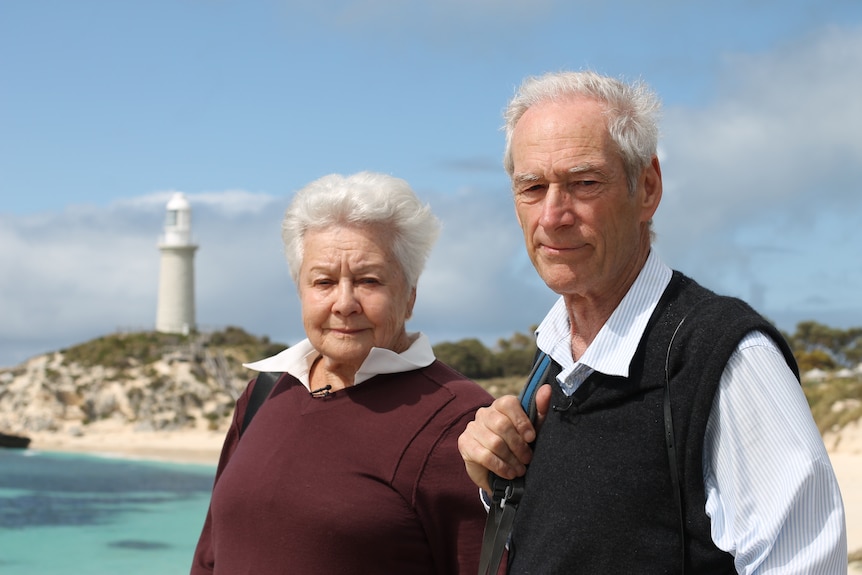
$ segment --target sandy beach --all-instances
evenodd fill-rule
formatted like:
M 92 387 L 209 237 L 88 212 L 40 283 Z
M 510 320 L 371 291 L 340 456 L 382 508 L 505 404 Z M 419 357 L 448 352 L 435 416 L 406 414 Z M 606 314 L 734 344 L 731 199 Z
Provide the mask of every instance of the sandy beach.
M 33 433 L 31 448 L 35 450 L 85 452 L 124 457 L 152 459 L 184 463 L 217 464 L 225 432 L 194 430 L 169 432 L 135 432 L 117 427 L 92 430 L 78 436 L 49 433 Z M 858 422 L 844 428 L 839 436 L 827 434 L 824 439 L 842 491 L 847 518 L 848 548 L 850 552 L 862 552 L 862 427 Z M 849 567 L 849 574 L 862 574 L 862 562 L 857 562 Z
M 848 552 L 862 554 L 862 453 L 831 453 L 830 457 L 839 482 L 845 507 L 848 542 Z M 857 561 L 849 567 L 849 574 L 862 574 L 862 561 Z
M 225 433 L 220 431 L 196 431 L 135 432 L 117 429 L 115 430 L 102 430 L 75 436 L 50 433 L 31 433 L 31 449 L 45 451 L 62 451 L 92 453 L 131 458 L 141 458 L 183 463 L 217 464 Z
M 862 421 L 857 421 L 844 427 L 839 434 L 825 434 L 824 440 L 840 486 L 845 509 L 846 516 L 848 543 L 848 552 L 862 558 Z M 848 573 L 852 575 L 862 575 L 862 561 L 857 561 L 850 565 Z

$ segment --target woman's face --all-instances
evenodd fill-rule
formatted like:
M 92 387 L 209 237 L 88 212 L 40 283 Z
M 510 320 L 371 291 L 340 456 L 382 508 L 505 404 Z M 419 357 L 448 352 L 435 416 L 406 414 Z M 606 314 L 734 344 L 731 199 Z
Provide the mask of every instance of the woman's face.
M 373 346 L 401 352 L 410 347 L 404 324 L 411 315 L 416 291 L 407 286 L 402 271 L 389 246 L 391 235 L 379 227 L 340 226 L 321 230 L 309 230 L 304 237 L 304 254 L 298 282 L 305 332 L 311 343 L 325 359 L 332 370 L 356 373 Z

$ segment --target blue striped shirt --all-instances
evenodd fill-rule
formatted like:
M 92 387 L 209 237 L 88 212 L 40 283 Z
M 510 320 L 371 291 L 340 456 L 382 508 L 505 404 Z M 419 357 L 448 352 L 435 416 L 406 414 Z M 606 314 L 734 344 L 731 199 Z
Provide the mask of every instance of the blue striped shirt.
M 835 474 L 799 383 L 774 342 L 760 331 L 745 336 L 730 358 L 719 383 L 704 437 L 703 463 L 707 514 L 711 520 L 711 537 L 718 548 L 733 554 L 738 574 L 846 574 L 848 562 L 844 508 Z M 572 357 L 569 317 L 561 296 L 537 329 L 537 345 L 563 367 L 558 380 L 564 392 L 570 395 L 594 371 L 624 378 L 650 318 L 673 273 L 652 251 L 634 284 L 578 361 Z

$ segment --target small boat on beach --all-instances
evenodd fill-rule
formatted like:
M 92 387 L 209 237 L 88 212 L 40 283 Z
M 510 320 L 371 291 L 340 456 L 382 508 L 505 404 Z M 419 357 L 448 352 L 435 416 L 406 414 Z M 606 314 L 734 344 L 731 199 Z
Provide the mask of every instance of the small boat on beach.
M 31 441 L 30 437 L 7 434 L 0 432 L 0 448 L 5 448 L 26 449 L 29 445 Z

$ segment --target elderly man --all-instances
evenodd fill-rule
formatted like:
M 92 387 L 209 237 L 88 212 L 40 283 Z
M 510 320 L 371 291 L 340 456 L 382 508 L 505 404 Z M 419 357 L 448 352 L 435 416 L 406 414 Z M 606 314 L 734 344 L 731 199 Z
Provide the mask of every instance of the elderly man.
M 777 330 L 741 300 L 719 296 L 662 263 L 652 247 L 652 220 L 662 197 L 662 174 L 656 153 L 659 101 L 648 88 L 585 72 L 552 74 L 526 80 L 506 110 L 506 167 L 512 181 L 515 207 L 530 259 L 541 277 L 560 297 L 537 329 L 537 346 L 551 358 L 558 374 L 537 393 L 538 421 L 534 427 L 515 397 L 503 397 L 479 411 L 459 439 L 459 448 L 473 482 L 488 491 L 490 472 L 507 479 L 529 473 L 509 543 L 508 573 L 847 573 L 847 550 L 844 510 L 834 472 L 800 386 L 793 354 Z

